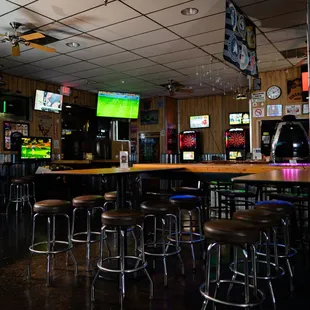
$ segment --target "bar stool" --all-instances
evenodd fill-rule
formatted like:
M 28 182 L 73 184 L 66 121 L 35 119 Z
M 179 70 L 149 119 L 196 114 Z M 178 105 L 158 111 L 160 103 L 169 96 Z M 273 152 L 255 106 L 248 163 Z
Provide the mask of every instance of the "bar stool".
M 179 223 L 179 244 L 189 244 L 191 248 L 192 257 L 193 263 L 193 270 L 197 269 L 196 268 L 196 261 L 194 245 L 196 243 L 201 243 L 202 245 L 205 238 L 202 232 L 202 226 L 201 213 L 200 200 L 196 196 L 190 195 L 177 195 L 169 198 L 170 203 L 178 207 L 179 211 L 178 217 Z M 182 225 L 182 213 L 187 213 L 189 217 L 189 231 L 184 231 Z M 173 241 L 171 242 L 176 242 L 174 232 L 168 236 L 168 240 Z M 193 212 L 197 213 L 197 223 L 198 224 L 194 225 Z M 184 240 L 183 237 L 189 237 L 189 240 Z M 194 228 L 198 229 L 198 233 L 196 233 Z M 202 249 L 203 251 L 203 245 Z
M 268 281 L 268 284 L 273 304 L 273 308 L 276 309 L 276 302 L 273 287 L 271 281 L 284 275 L 285 274 L 284 269 L 279 266 L 278 254 L 277 249 L 277 235 L 276 228 L 280 226 L 281 222 L 281 218 L 273 212 L 269 212 L 264 210 L 248 210 L 244 211 L 239 211 L 235 212 L 233 216 L 233 220 L 237 220 L 245 223 L 253 225 L 259 229 L 262 237 L 263 236 L 265 240 L 266 254 L 265 261 L 261 260 L 257 260 L 257 263 L 266 265 L 266 274 L 257 275 L 257 279 L 264 280 Z M 235 250 L 234 255 L 234 262 L 230 266 L 231 271 L 234 273 L 233 280 L 239 275 L 244 276 L 244 273 L 238 270 L 238 265 L 242 262 L 238 260 L 238 254 Z M 271 262 L 270 247 L 272 243 L 274 246 L 274 262 Z M 262 244 L 262 241 L 259 242 Z M 258 254 L 258 251 L 255 252 Z
M 101 272 L 119 273 L 119 277 L 121 292 L 121 308 L 123 305 L 123 301 L 125 297 L 125 274 L 132 273 L 143 270 L 150 282 L 150 298 L 153 298 L 153 282 L 146 269 L 147 263 L 145 259 L 144 244 L 144 232 L 143 215 L 141 212 L 125 209 L 121 209 L 117 210 L 113 210 L 102 213 L 102 223 L 100 243 L 100 258 L 97 264 L 98 270 L 93 280 L 91 290 L 91 300 L 95 302 L 95 284 Z M 119 247 L 119 255 L 111 257 L 103 258 L 103 243 L 106 237 L 106 227 L 114 227 L 117 229 L 120 240 Z M 127 228 L 134 226 L 140 229 L 140 242 L 141 256 L 130 256 L 126 255 L 126 248 L 125 239 Z M 119 268 L 115 269 L 111 267 L 106 266 L 105 263 L 113 262 L 113 261 L 118 263 Z M 125 266 L 131 261 L 135 262 L 135 266 L 133 269 Z
M 73 213 L 72 230 L 71 237 L 71 241 L 77 243 L 86 243 L 86 271 L 90 271 L 90 254 L 91 244 L 100 241 L 95 239 L 96 236 L 100 236 L 100 232 L 92 231 L 91 228 L 91 224 L 92 212 L 99 209 L 103 212 L 105 211 L 103 206 L 105 201 L 104 197 L 99 195 L 84 195 L 86 196 L 81 196 L 73 198 L 72 204 L 74 208 Z M 87 213 L 87 227 L 86 232 L 75 232 L 75 225 L 76 215 L 77 211 L 82 211 Z M 110 254 L 110 252 L 108 247 L 106 243 L 106 245 Z
M 111 205 L 113 209 L 117 207 L 116 205 L 117 197 L 117 191 L 110 191 L 112 192 L 107 192 L 104 194 L 105 204 L 104 202 L 104 207 L 107 211 L 108 210 L 108 206 Z M 132 204 L 131 201 L 127 200 L 126 199 L 126 202 L 129 206 L 130 210 L 132 208 Z M 126 192 L 126 196 L 130 194 L 131 193 Z
M 29 185 L 29 196 L 30 200 L 32 197 L 33 202 L 36 202 L 35 184 L 35 176 L 27 176 L 23 177 L 23 179 L 27 180 Z
M 285 260 L 287 268 L 290 278 L 290 287 L 291 293 L 294 289 L 293 281 L 294 279 L 293 270 L 290 263 L 290 259 L 297 254 L 297 250 L 291 246 L 290 241 L 290 218 L 294 212 L 294 205 L 290 202 L 278 200 L 272 200 L 268 201 L 264 201 L 258 202 L 255 206 L 255 210 L 262 210 L 274 213 L 281 217 L 281 224 L 280 228 L 283 228 L 283 244 L 279 243 L 272 246 L 277 246 L 279 252 L 284 249 L 284 253 L 278 254 L 278 258 Z M 261 249 L 259 249 L 259 255 L 265 256 L 267 254 L 261 252 Z
M 177 255 L 181 263 L 182 273 L 184 275 L 184 265 L 182 259 L 180 255 L 181 249 L 179 242 L 179 238 L 178 219 L 176 215 L 178 211 L 177 207 L 172 204 L 168 201 L 162 200 L 149 200 L 151 201 L 146 201 L 141 204 L 141 210 L 145 215 L 144 222 L 149 218 L 153 219 L 153 230 L 151 234 L 153 235 L 153 242 L 147 242 L 144 244 L 145 250 L 145 255 L 155 258 L 158 257 L 162 258 L 164 269 L 164 285 L 167 286 L 168 282 L 168 277 L 166 260 L 168 257 Z M 175 228 L 174 231 L 175 240 L 172 245 L 172 242 L 167 240 L 167 233 L 172 236 L 172 227 L 173 223 Z M 158 230 L 162 231 L 161 232 L 161 241 L 158 241 Z M 158 220 L 161 224 L 161 229 L 157 226 Z M 142 249 L 138 247 L 138 251 L 142 252 Z M 166 223 L 169 222 L 169 225 Z
M 206 309 L 209 301 L 229 306 L 239 307 L 248 309 L 248 308 L 257 306 L 262 303 L 265 297 L 262 291 L 257 288 L 256 267 L 256 249 L 255 245 L 259 239 L 259 231 L 255 226 L 239 221 L 223 219 L 225 220 L 217 220 L 206 222 L 204 225 L 204 229 L 205 237 L 211 242 L 207 249 L 206 272 L 206 281 L 200 288 L 200 293 L 205 299 L 203 303 L 202 310 Z M 235 248 L 241 248 L 244 259 L 244 282 L 232 280 L 221 279 L 221 245 L 232 245 Z M 218 291 L 221 283 L 229 283 L 244 286 L 244 302 L 238 303 L 229 301 L 230 293 L 228 289 L 227 300 L 217 298 Z M 215 281 L 210 281 L 211 273 L 211 257 L 213 248 L 217 250 L 216 273 Z M 253 271 L 252 284 L 250 284 L 250 279 L 248 267 L 248 262 L 250 253 L 251 255 Z M 215 282 L 215 289 L 213 295 L 211 291 L 211 282 Z M 254 298 L 250 296 L 250 289 L 254 294 Z
M 29 187 L 29 180 L 26 178 L 20 177 L 22 178 L 15 178 L 11 179 L 10 184 L 9 196 L 9 200 L 7 205 L 7 209 L 6 211 L 8 215 L 9 206 L 12 202 L 16 204 L 16 211 L 17 213 L 19 209 L 19 205 L 24 206 L 27 201 L 27 203 L 30 209 L 31 215 L 32 213 L 32 206 L 30 202 Z
M 30 252 L 30 257 L 27 270 L 27 278 L 30 279 L 30 269 L 32 258 L 34 253 L 47 255 L 46 281 L 46 285 L 49 286 L 50 284 L 50 261 L 52 255 L 53 267 L 54 270 L 55 254 L 66 252 L 70 253 L 72 259 L 74 264 L 75 270 L 75 276 L 77 276 L 78 268 L 76 260 L 72 252 L 72 245 L 70 233 L 70 219 L 67 214 L 69 210 L 70 202 L 63 200 L 44 200 L 35 203 L 34 208 L 33 224 L 32 239 L 32 243 L 29 248 Z M 47 218 L 47 241 L 43 241 L 35 243 L 35 230 L 36 220 L 38 216 L 42 216 Z M 56 240 L 56 217 L 64 217 L 67 221 L 67 240 L 64 241 Z M 46 245 L 48 249 L 44 250 L 41 249 L 42 245 Z

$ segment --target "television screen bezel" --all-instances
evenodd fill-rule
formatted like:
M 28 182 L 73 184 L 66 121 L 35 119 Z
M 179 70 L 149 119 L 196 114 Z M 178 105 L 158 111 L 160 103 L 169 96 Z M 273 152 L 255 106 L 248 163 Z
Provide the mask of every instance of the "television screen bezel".
M 60 114 L 62 112 L 64 101 L 64 96 L 60 94 L 49 91 L 46 91 L 37 89 L 35 94 L 34 105 L 34 110 L 37 111 L 51 113 Z M 36 101 L 37 93 L 38 91 L 51 93 L 54 94 L 58 95 L 62 97 L 61 107 L 59 111 L 58 109 L 52 110 L 54 109 L 48 110 L 44 110 L 36 108 Z
M 250 113 L 248 112 L 232 112 L 230 113 L 229 114 L 229 118 L 228 116 L 229 120 L 229 126 L 249 126 L 250 124 Z M 242 123 L 238 124 L 231 124 L 230 121 L 230 115 L 232 115 L 233 114 L 242 114 L 243 117 L 244 114 L 248 114 L 249 116 L 249 123 L 247 124 Z M 242 116 L 241 118 L 243 118 Z
M 128 92 L 114 91 L 103 90 L 99 90 L 97 94 L 97 98 L 96 113 L 96 117 L 103 117 L 115 119 L 131 119 L 135 120 L 139 119 L 140 109 L 141 99 L 141 95 L 137 93 Z M 116 117 L 108 116 L 99 116 L 98 113 L 98 103 L 99 93 L 101 92 L 117 93 L 122 94 L 129 94 L 139 96 L 139 103 L 137 117 L 135 118 L 119 117 L 121 116 Z
M 9 123 L 18 124 L 27 125 L 28 129 L 28 134 L 27 138 L 29 137 L 30 129 L 30 124 L 28 123 L 23 122 L 9 121 L 4 120 L 3 123 L 3 150 L 6 151 L 11 151 L 18 152 L 19 150 L 20 149 L 13 150 L 10 148 L 11 149 L 6 148 L 5 143 L 5 123 Z
M 199 129 L 210 128 L 211 124 L 210 119 L 211 119 L 210 114 L 205 114 L 201 115 L 194 115 L 190 116 L 190 129 Z M 209 124 L 208 126 L 196 127 L 191 127 L 191 118 L 194 117 L 202 117 L 204 116 L 208 116 L 208 124 Z
M 51 161 L 52 157 L 53 145 L 53 141 L 52 137 L 45 137 L 33 136 L 30 136 L 26 137 L 22 137 L 21 141 L 23 138 L 38 139 L 50 139 L 51 141 L 51 154 L 50 158 L 23 158 L 22 155 L 22 143 L 21 143 L 19 152 L 20 156 L 20 160 L 23 161 Z

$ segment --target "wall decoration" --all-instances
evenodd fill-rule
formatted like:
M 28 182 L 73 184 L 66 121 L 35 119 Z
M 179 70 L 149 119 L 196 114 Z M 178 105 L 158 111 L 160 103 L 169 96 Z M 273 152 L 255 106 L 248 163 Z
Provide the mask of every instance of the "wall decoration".
M 285 106 L 285 114 L 288 115 L 301 115 L 301 106 L 300 104 L 298 105 L 289 105 Z
M 21 137 L 25 137 L 29 136 L 29 124 L 25 123 L 12 122 L 8 121 L 4 121 L 3 123 L 4 129 L 4 150 L 9 151 L 15 151 L 19 150 L 20 144 L 19 145 L 20 139 Z
M 266 93 L 264 92 L 255 92 L 257 93 L 252 93 L 251 98 L 252 96 L 252 101 L 256 103 L 265 102 L 266 100 Z
M 159 111 L 157 110 L 149 110 L 147 111 L 140 111 L 140 124 L 143 125 L 151 125 L 158 124 L 159 120 Z
M 253 90 L 258 91 L 256 90 L 261 90 L 261 79 L 259 78 L 254 78 L 253 83 Z
M 271 116 L 274 117 L 278 116 L 282 116 L 282 105 L 280 104 L 276 104 L 274 105 L 267 105 L 267 116 Z
M 38 112 L 37 118 L 38 120 L 38 128 L 40 133 L 45 137 L 49 137 L 53 136 L 52 130 L 53 122 L 52 114 L 50 114 L 42 112 Z M 54 132 L 54 136 L 56 136 L 56 134 L 58 133 Z M 54 131 L 56 131 L 56 127 L 55 129 Z M 56 124 L 54 125 L 56 126 Z
M 253 108 L 253 117 L 256 118 L 264 117 L 265 116 L 264 109 L 265 108 Z
M 223 53 L 224 59 L 238 68 L 243 74 L 258 77 L 256 46 L 256 27 L 248 17 L 230 0 L 226 0 L 226 9 L 225 32 L 224 52 Z
M 296 79 L 291 79 L 287 80 L 287 103 L 295 103 L 302 102 L 302 79 L 300 78 L 294 78 Z
M 309 114 L 309 104 L 303 104 L 302 107 L 302 114 Z

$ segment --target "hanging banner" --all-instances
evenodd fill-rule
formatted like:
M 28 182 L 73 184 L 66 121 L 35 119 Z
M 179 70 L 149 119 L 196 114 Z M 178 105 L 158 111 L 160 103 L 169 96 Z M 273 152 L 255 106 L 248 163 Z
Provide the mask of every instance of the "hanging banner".
M 256 27 L 248 17 L 230 0 L 226 0 L 226 9 L 225 32 L 224 50 L 223 55 L 224 59 L 238 68 L 243 74 L 257 77 L 258 75 L 256 45 Z
M 302 79 L 300 78 L 294 78 L 296 79 L 291 79 L 287 80 L 287 103 L 298 103 L 302 102 Z

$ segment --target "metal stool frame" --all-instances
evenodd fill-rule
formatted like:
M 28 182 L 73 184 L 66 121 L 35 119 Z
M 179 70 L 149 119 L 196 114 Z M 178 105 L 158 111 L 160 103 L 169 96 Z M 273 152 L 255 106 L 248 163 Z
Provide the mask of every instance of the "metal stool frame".
M 50 284 L 50 267 L 51 255 L 52 257 L 52 267 L 54 270 L 55 264 L 55 256 L 56 254 L 65 252 L 70 253 L 72 259 L 74 264 L 75 272 L 76 277 L 78 272 L 78 267 L 77 262 L 74 255 L 72 251 L 73 246 L 72 245 L 70 231 L 70 219 L 68 215 L 63 213 L 55 214 L 43 214 L 37 213 L 33 217 L 32 245 L 29 248 L 30 252 L 30 256 L 29 261 L 27 268 L 27 279 L 31 278 L 30 277 L 31 271 L 30 269 L 33 256 L 34 253 L 40 254 L 44 254 L 47 256 L 46 279 L 46 285 L 49 286 Z M 35 231 L 36 219 L 38 216 L 47 217 L 47 241 L 39 242 L 34 244 L 35 238 Z M 62 216 L 67 219 L 68 227 L 68 241 L 62 241 L 56 240 L 55 234 L 56 232 L 56 219 L 57 215 L 58 217 Z M 47 251 L 39 250 L 35 249 L 39 246 L 44 244 L 47 245 Z M 62 248 L 58 250 L 55 249 L 56 244 L 61 245 L 66 245 L 67 247 Z M 52 231 L 51 228 L 51 221 L 52 223 Z M 51 231 L 52 233 L 52 240 L 51 237 Z M 66 266 L 68 263 L 66 260 Z
M 10 186 L 9 195 L 9 199 L 6 210 L 6 213 L 8 216 L 8 212 L 10 203 L 15 203 L 16 205 L 16 210 L 14 211 L 18 212 L 19 208 L 19 204 L 23 205 L 27 202 L 30 209 L 31 215 L 32 213 L 32 206 L 30 202 L 29 188 L 29 184 L 25 183 L 26 184 L 21 184 L 11 183 Z M 15 192 L 15 197 L 14 195 Z

